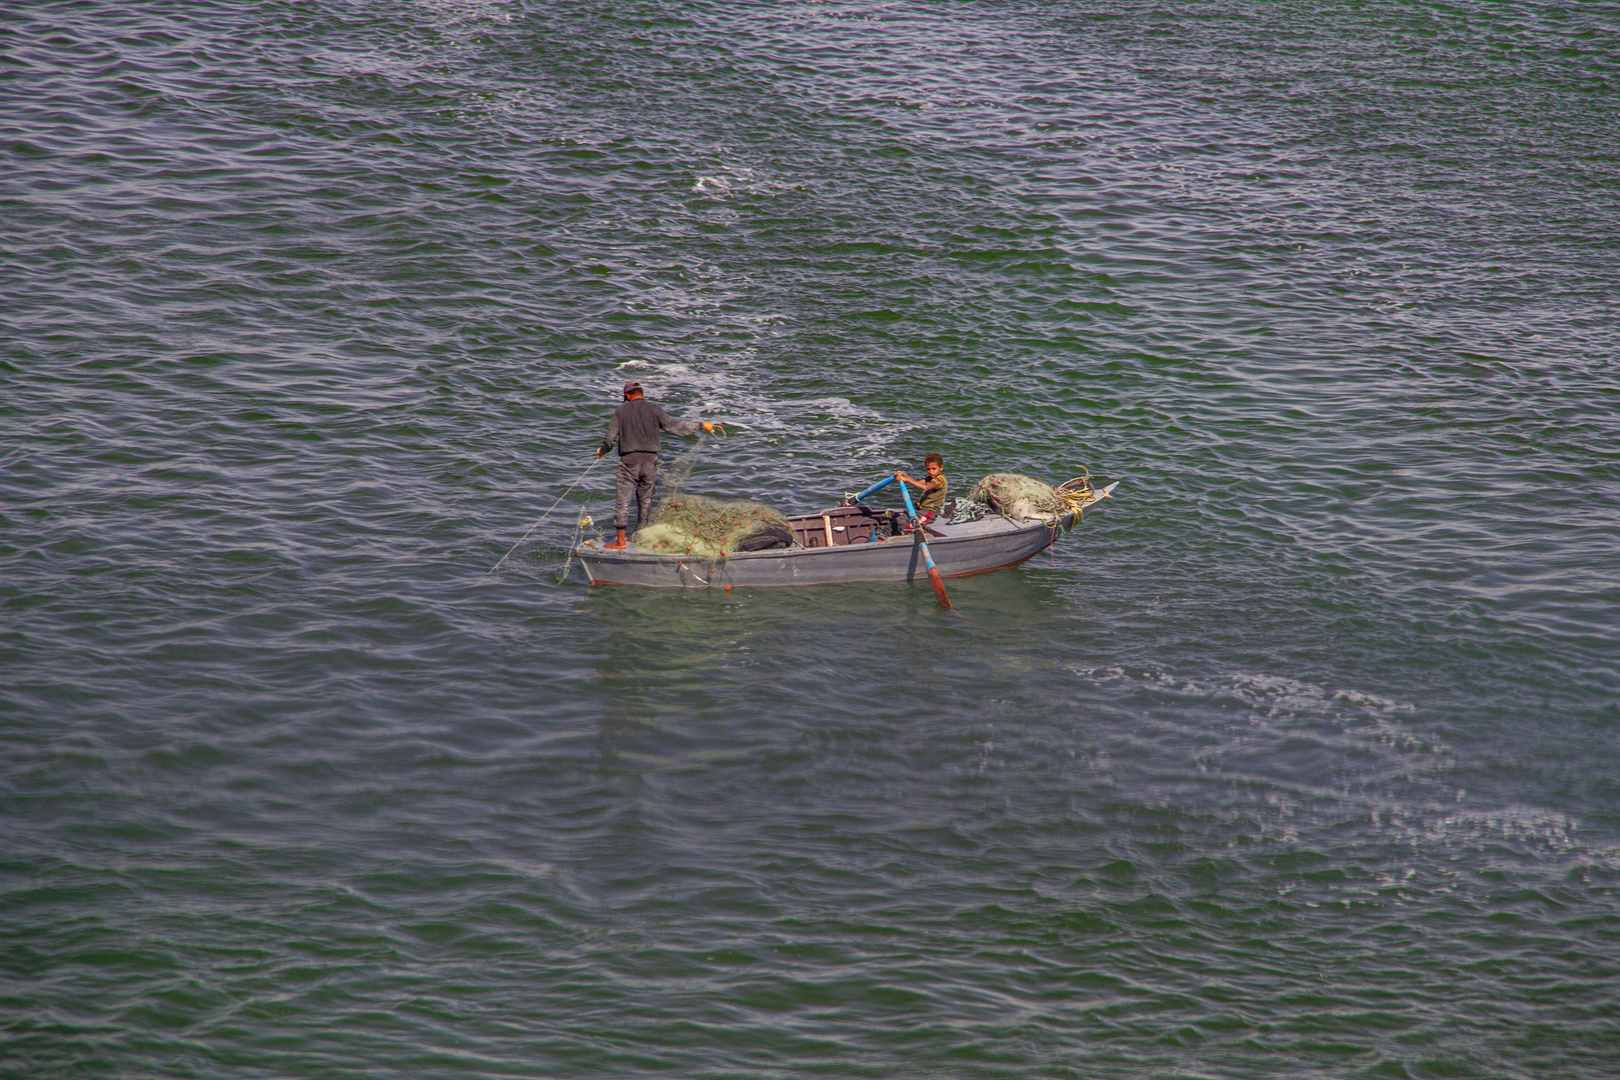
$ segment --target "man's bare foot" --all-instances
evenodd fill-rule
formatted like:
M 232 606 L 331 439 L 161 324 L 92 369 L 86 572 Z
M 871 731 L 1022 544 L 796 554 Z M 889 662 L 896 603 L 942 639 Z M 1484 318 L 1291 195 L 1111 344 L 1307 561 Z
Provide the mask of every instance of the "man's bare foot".
M 611 542 L 608 542 L 603 545 L 605 549 L 622 550 L 627 547 L 627 543 L 622 538 Z

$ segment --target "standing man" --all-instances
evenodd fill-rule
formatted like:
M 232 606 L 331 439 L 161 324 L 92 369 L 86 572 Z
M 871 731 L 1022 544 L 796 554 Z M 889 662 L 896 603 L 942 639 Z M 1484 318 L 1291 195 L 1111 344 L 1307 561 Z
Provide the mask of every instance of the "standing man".
M 606 436 L 596 455 L 598 459 L 618 444 L 620 454 L 614 520 L 616 540 L 604 546 L 610 549 L 625 549 L 631 497 L 637 499 L 637 529 L 650 521 L 660 446 L 660 429 L 682 437 L 694 435 L 700 430 L 711 434 L 718 425 L 707 421 L 692 422 L 673 419 L 658 405 L 646 399 L 639 381 L 629 381 L 623 387 L 624 403 L 618 407 L 608 424 Z

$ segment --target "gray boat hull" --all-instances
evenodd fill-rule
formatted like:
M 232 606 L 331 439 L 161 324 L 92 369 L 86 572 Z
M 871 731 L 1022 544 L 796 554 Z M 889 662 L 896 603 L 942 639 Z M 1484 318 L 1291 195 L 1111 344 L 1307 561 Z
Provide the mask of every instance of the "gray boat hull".
M 914 535 L 874 542 L 828 547 L 796 547 L 756 552 L 739 552 L 715 564 L 668 554 L 636 550 L 608 550 L 595 540 L 574 549 L 592 584 L 612 584 L 659 588 L 781 587 L 866 582 L 926 581 L 926 567 Z M 1017 566 L 1052 545 L 1073 522 L 1073 514 L 1054 521 L 1014 521 L 997 516 L 959 525 L 944 524 L 928 539 L 933 558 L 943 577 L 958 577 Z

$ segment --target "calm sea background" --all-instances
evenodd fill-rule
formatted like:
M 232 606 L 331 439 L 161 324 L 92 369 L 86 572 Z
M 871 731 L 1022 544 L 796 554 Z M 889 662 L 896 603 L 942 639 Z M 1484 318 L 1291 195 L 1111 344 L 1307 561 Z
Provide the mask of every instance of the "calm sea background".
M 0 1077 L 1507 1077 L 1620 1076 L 1620 19 L 1614 4 L 554 0 L 84 2 L 10 4 L 0 27 Z M 492 577 L 490 567 L 585 468 L 627 377 L 681 416 L 725 419 L 730 437 L 665 445 L 698 456 L 687 489 L 806 511 L 939 449 L 957 490 L 992 469 L 1123 481 L 1049 559 L 949 585 L 963 619 L 943 615 L 924 586 L 677 595 L 587 586 L 563 557 L 580 512 L 611 520 L 611 472 L 601 467 Z

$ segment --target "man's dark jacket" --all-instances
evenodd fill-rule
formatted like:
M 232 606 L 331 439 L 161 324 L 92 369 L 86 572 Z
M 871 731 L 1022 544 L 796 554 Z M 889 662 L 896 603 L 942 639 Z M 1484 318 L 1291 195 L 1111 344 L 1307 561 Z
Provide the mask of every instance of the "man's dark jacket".
M 621 456 L 634 453 L 657 453 L 660 449 L 660 430 L 666 430 L 675 436 L 688 437 L 701 430 L 701 423 L 673 419 L 657 404 L 643 397 L 627 401 L 616 410 L 608 425 L 601 451 L 605 453 L 617 443 Z

